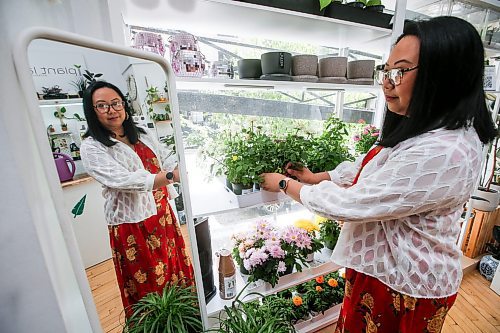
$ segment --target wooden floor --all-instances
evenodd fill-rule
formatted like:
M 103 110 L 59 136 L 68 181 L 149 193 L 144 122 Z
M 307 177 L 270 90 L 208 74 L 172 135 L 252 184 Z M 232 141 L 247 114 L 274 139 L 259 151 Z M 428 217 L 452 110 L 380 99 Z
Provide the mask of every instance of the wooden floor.
M 500 332 L 500 297 L 489 288 L 489 282 L 482 277 L 476 269 L 465 276 L 460 288 L 459 294 L 455 303 L 448 315 L 443 328 L 442 333 L 471 333 L 475 332 L 488 333 Z M 117 286 L 113 262 L 109 260 L 87 269 L 87 274 L 104 332 L 121 332 L 124 317 L 119 290 Z M 317 333 L 333 333 L 335 325 L 322 329 Z

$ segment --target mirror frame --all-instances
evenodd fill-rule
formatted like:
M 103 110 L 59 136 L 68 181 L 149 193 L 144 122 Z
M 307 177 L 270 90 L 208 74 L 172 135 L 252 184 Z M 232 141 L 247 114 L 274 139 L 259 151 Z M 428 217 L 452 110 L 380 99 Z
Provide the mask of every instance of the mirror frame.
M 192 264 L 194 269 L 197 294 L 201 317 L 204 328 L 208 328 L 209 323 L 207 313 L 193 217 L 190 199 L 190 193 L 186 168 L 178 102 L 174 73 L 170 65 L 165 58 L 155 54 L 72 33 L 45 27 L 32 27 L 21 32 L 13 44 L 13 59 L 18 79 L 27 105 L 30 122 L 38 145 L 42 145 L 41 149 L 48 153 L 41 156 L 41 164 L 50 186 L 49 190 L 53 198 L 62 198 L 62 191 L 53 160 L 50 154 L 50 146 L 46 139 L 46 134 L 36 95 L 36 90 L 30 70 L 28 55 L 28 49 L 31 42 L 36 39 L 42 39 L 92 49 L 124 56 L 132 57 L 157 63 L 163 69 L 167 80 L 178 163 L 187 221 L 188 234 L 191 245 Z M 55 200 L 57 215 L 71 262 L 89 320 L 94 331 L 98 332 L 102 331 L 99 319 L 71 223 L 70 216 L 61 200 Z M 35 225 L 45 258 L 49 258 L 57 252 L 50 235 L 43 230 L 48 227 L 43 220 Z M 49 271 L 61 272 L 68 269 L 55 260 L 47 260 L 46 264 Z

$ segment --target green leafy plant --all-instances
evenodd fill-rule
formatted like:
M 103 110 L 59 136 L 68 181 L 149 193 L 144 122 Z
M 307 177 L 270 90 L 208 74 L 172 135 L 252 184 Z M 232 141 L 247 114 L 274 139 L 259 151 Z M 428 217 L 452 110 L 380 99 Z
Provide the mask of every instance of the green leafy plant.
M 101 77 L 104 74 L 100 73 L 94 73 L 87 70 L 85 70 L 83 76 L 86 80 L 86 87 L 92 83 L 97 81 L 97 78 Z
M 340 278 L 336 271 L 325 276 L 319 276 L 305 283 L 305 292 L 303 295 L 304 301 L 307 305 L 309 310 L 314 313 L 322 313 L 331 307 L 342 302 L 343 294 L 343 279 Z
M 320 6 L 320 10 L 322 10 L 328 6 L 333 2 L 340 3 L 342 3 L 342 0 L 319 0 Z
M 185 287 L 175 283 L 170 285 L 166 285 L 161 295 L 157 293 L 152 293 L 148 294 L 131 307 L 132 315 L 126 319 L 124 333 L 152 332 L 165 333 L 193 333 L 202 331 L 202 326 L 196 293 L 192 287 Z
M 75 113 L 74 112 L 73 117 L 66 117 L 66 115 L 65 115 L 67 111 L 66 107 L 62 106 L 64 107 L 56 107 L 56 111 L 54 111 L 54 117 L 59 118 L 61 122 L 61 126 L 63 124 L 62 120 L 65 119 L 75 119 L 79 121 L 85 121 L 85 118 L 81 117 L 79 114 Z
M 208 332 L 229 333 L 292 333 L 296 332 L 294 326 L 282 316 L 276 316 L 272 313 L 268 311 L 268 308 L 261 306 L 257 300 L 250 302 L 244 302 L 244 297 L 255 296 L 262 298 L 264 295 L 257 293 L 249 293 L 242 298 L 242 292 L 248 287 L 248 283 L 237 296 L 230 306 L 224 306 L 224 311 L 221 311 L 219 315 L 216 319 L 218 322 L 218 328 L 208 330 Z
M 368 7 L 373 6 L 377 6 L 382 5 L 382 1 L 380 0 L 369 0 L 366 2 L 366 6 Z
M 320 235 L 319 237 L 320 239 L 328 249 L 334 249 L 339 237 L 340 233 L 340 227 L 337 221 L 332 220 L 324 218 L 318 218 L 320 227 L 319 233 Z
M 347 160 L 352 160 L 353 156 L 349 153 L 346 142 L 348 133 L 346 124 L 338 118 L 331 116 L 324 123 L 324 129 L 321 135 L 312 139 L 309 149 L 306 151 L 305 164 L 312 172 L 320 172 L 332 170 L 340 163 Z
M 360 154 L 364 154 L 368 152 L 371 147 L 375 144 L 378 139 L 380 132 L 380 130 L 373 125 L 369 124 L 360 129 L 362 130 L 356 134 L 353 138 L 355 151 Z M 363 124 L 365 120 L 360 120 L 359 123 Z

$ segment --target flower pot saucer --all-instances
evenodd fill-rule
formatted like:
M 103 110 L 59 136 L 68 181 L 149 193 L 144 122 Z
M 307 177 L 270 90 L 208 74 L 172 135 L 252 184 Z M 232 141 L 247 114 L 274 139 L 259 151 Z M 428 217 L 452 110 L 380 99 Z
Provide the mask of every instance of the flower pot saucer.
M 344 77 L 320 77 L 318 81 L 319 82 L 324 83 L 343 84 L 347 83 L 347 79 Z
M 260 77 L 261 80 L 266 80 L 283 81 L 291 81 L 292 79 L 291 75 L 285 74 L 265 74 Z
M 292 76 L 292 81 L 309 82 L 314 82 L 312 83 L 318 82 L 318 76 L 312 75 L 298 75 L 296 76 Z

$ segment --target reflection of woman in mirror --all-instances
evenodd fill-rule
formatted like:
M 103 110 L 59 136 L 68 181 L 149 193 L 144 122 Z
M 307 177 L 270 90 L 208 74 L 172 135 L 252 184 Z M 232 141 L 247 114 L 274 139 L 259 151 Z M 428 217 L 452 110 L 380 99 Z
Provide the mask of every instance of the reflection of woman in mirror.
M 148 293 L 155 292 L 161 293 L 166 284 L 179 282 L 185 285 L 194 284 L 192 266 L 186 251 L 180 228 L 169 204 L 166 186 L 179 178 L 175 162 L 168 158 L 169 152 L 157 139 L 155 134 L 133 123 L 129 108 L 122 93 L 115 85 L 102 81 L 97 81 L 89 86 L 83 95 L 83 106 L 88 125 L 81 147 L 81 156 L 85 167 L 89 174 L 103 185 L 104 207 L 116 273 L 124 307 L 132 305 Z

